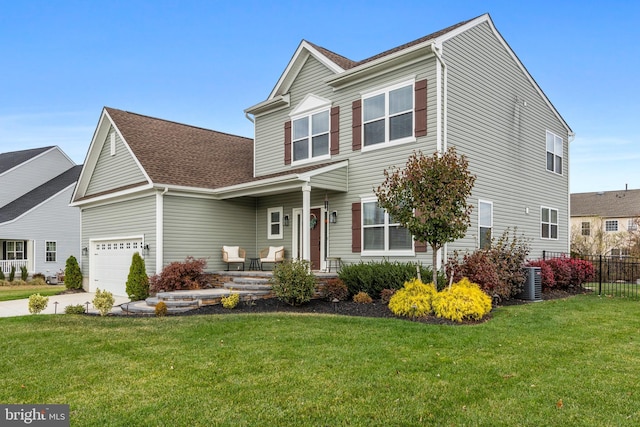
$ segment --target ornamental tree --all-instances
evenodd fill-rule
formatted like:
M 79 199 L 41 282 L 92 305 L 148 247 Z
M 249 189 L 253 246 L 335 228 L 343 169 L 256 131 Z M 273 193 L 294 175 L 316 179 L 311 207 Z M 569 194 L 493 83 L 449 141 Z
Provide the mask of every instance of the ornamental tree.
M 451 147 L 443 153 L 436 152 L 431 156 L 426 156 L 420 151 L 413 153 L 409 158 L 404 169 L 394 167 L 384 171 L 385 180 L 374 191 L 378 199 L 378 204 L 388 212 L 396 221 L 409 230 L 417 241 L 427 243 L 432 248 L 433 274 L 433 284 L 437 283 L 437 251 L 447 243 L 463 237 L 470 224 L 470 215 L 474 206 L 466 203 L 477 177 L 468 171 L 468 161 L 464 155 L 458 157 L 455 148 Z

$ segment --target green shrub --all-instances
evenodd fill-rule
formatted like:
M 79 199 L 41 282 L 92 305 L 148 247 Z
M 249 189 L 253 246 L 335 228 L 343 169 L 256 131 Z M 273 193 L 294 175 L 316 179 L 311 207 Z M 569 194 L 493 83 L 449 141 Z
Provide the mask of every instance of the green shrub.
M 28 305 L 29 312 L 33 314 L 37 314 L 44 310 L 48 306 L 49 297 L 43 297 L 39 293 L 31 295 L 29 298 Z
M 286 260 L 276 265 L 273 270 L 273 274 L 270 280 L 273 291 L 277 298 L 286 303 L 294 306 L 303 304 L 311 300 L 315 292 L 316 279 L 311 271 L 309 262 L 304 260 Z
M 74 314 L 76 315 L 85 313 L 85 308 L 82 304 L 78 304 L 76 305 L 69 305 L 65 307 L 65 314 Z
M 156 318 L 157 317 L 162 317 L 166 316 L 168 312 L 168 308 L 165 302 L 161 301 L 155 305 L 155 309 L 154 309 Z
M 419 268 L 421 277 L 427 279 L 432 277 L 432 271 L 430 267 L 426 267 L 419 264 L 409 262 L 405 263 L 385 261 L 379 262 L 370 262 L 366 263 L 362 262 L 356 264 L 344 265 L 339 272 L 340 279 L 346 284 L 350 294 L 353 295 L 361 291 L 365 292 L 375 298 L 379 298 L 380 294 L 383 289 L 399 289 L 408 281 L 417 277 L 417 268 Z M 446 278 L 443 273 L 439 273 L 438 288 L 443 288 L 446 284 Z
M 369 304 L 373 302 L 372 298 L 365 292 L 360 291 L 362 292 L 359 292 L 353 296 L 353 301 L 360 304 Z
M 9 281 L 12 282 L 16 279 L 15 278 L 16 269 L 14 265 L 12 265 L 10 271 L 9 277 Z
M 432 302 L 433 310 L 436 316 L 454 321 L 461 322 L 464 320 L 479 320 L 492 310 L 492 300 L 477 284 L 471 283 L 468 279 L 464 278 L 462 280 L 436 294 Z
M 417 279 L 412 279 L 404 284 L 402 288 L 396 291 L 390 299 L 388 304 L 389 308 L 394 314 L 413 318 L 426 316 L 432 313 L 432 302 L 437 292 L 435 287 L 432 283 L 426 284 Z
M 207 278 L 203 271 L 206 266 L 206 259 L 196 259 L 192 257 L 187 257 L 184 262 L 173 262 L 166 266 L 160 274 L 152 276 L 149 280 L 151 292 L 155 293 L 163 291 L 169 291 L 195 289 L 199 289 L 204 288 L 207 284 Z
M 39 277 L 32 279 L 29 283 L 29 285 L 36 286 L 42 286 L 46 285 L 46 281 L 43 279 Z
M 111 292 L 106 291 L 102 291 L 98 288 L 96 291 L 95 296 L 92 302 L 95 308 L 99 311 L 101 316 L 105 316 L 110 312 L 113 307 L 115 300 Z
M 21 271 L 21 280 L 26 281 L 27 281 L 28 275 L 28 271 L 26 266 L 22 266 L 20 267 Z
M 80 289 L 82 286 L 82 274 L 76 258 L 72 255 L 66 260 L 65 271 L 65 277 L 64 281 L 66 289 Z
M 135 252 L 132 257 L 132 260 L 126 284 L 126 291 L 129 298 L 133 301 L 140 301 L 149 297 L 149 279 L 146 272 L 145 262 L 139 253 Z
M 221 298 L 221 300 L 222 306 L 227 309 L 231 309 L 235 308 L 238 304 L 240 300 L 240 295 L 237 293 L 233 293 L 228 296 L 224 297 Z
M 3 273 L 2 269 L 0 269 L 0 281 L 5 281 L 6 278 L 4 272 Z
M 322 293 L 323 298 L 329 301 L 336 299 L 340 301 L 344 301 L 348 298 L 349 292 L 347 287 L 341 279 L 336 278 L 334 279 L 328 279 L 325 284 Z

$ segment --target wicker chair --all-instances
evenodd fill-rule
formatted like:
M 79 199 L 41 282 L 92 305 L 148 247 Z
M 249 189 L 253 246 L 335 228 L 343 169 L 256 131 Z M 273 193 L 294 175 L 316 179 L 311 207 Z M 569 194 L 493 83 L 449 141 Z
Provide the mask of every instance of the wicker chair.
M 227 263 L 227 272 L 230 268 L 230 264 L 235 263 L 242 263 L 242 269 L 244 272 L 245 266 L 246 251 L 238 246 L 222 246 L 222 260 Z
M 261 271 L 264 263 L 273 263 L 275 268 L 275 263 L 283 262 L 285 258 L 284 255 L 285 253 L 284 246 L 280 246 L 276 247 L 271 245 L 270 247 L 262 249 L 260 252 L 260 267 Z

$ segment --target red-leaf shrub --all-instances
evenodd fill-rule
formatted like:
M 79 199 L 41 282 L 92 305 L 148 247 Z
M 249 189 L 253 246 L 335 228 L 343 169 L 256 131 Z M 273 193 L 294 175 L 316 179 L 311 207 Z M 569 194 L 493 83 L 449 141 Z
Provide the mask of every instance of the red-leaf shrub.
M 153 293 L 164 291 L 184 290 L 193 289 L 201 289 L 208 283 L 203 271 L 206 266 L 206 259 L 196 259 L 192 257 L 187 257 L 184 262 L 173 262 L 166 266 L 159 275 L 152 276 L 149 280 L 150 285 L 149 289 Z
M 570 265 L 571 259 L 566 257 L 555 257 L 557 258 L 552 258 L 546 261 L 553 271 L 554 277 L 556 284 L 556 288 L 565 290 L 569 288 L 571 284 L 572 273 L 571 264 Z
M 538 260 L 534 261 L 530 261 L 527 265 L 533 267 L 541 267 L 541 283 L 543 292 L 556 288 L 556 283 L 553 271 L 551 267 L 543 260 Z
M 496 265 L 491 259 L 487 251 L 479 250 L 472 253 L 468 253 L 464 255 L 461 264 L 456 256 L 448 259 L 447 268 L 448 275 L 453 275 L 453 282 L 459 282 L 464 277 L 468 278 L 470 282 L 476 283 L 490 296 L 496 295 L 502 298 L 507 299 L 511 297 L 511 291 L 507 283 L 500 278 Z
M 592 281 L 594 278 L 596 273 L 595 268 L 591 262 L 585 260 L 577 259 L 572 259 L 570 264 L 572 272 L 571 279 L 571 285 L 576 286 L 582 286 L 586 282 Z

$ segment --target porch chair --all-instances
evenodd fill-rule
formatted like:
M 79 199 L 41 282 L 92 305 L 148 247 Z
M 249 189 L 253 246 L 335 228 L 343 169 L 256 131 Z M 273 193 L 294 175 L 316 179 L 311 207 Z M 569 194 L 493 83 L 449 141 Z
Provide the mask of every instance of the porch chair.
M 260 269 L 262 270 L 264 263 L 273 263 L 275 268 L 275 264 L 279 263 L 284 261 L 284 246 L 271 246 L 260 251 Z
M 222 246 L 222 256 L 223 262 L 227 262 L 227 272 L 230 268 L 230 264 L 235 263 L 241 263 L 243 272 L 245 269 L 245 263 L 246 251 L 238 246 Z

